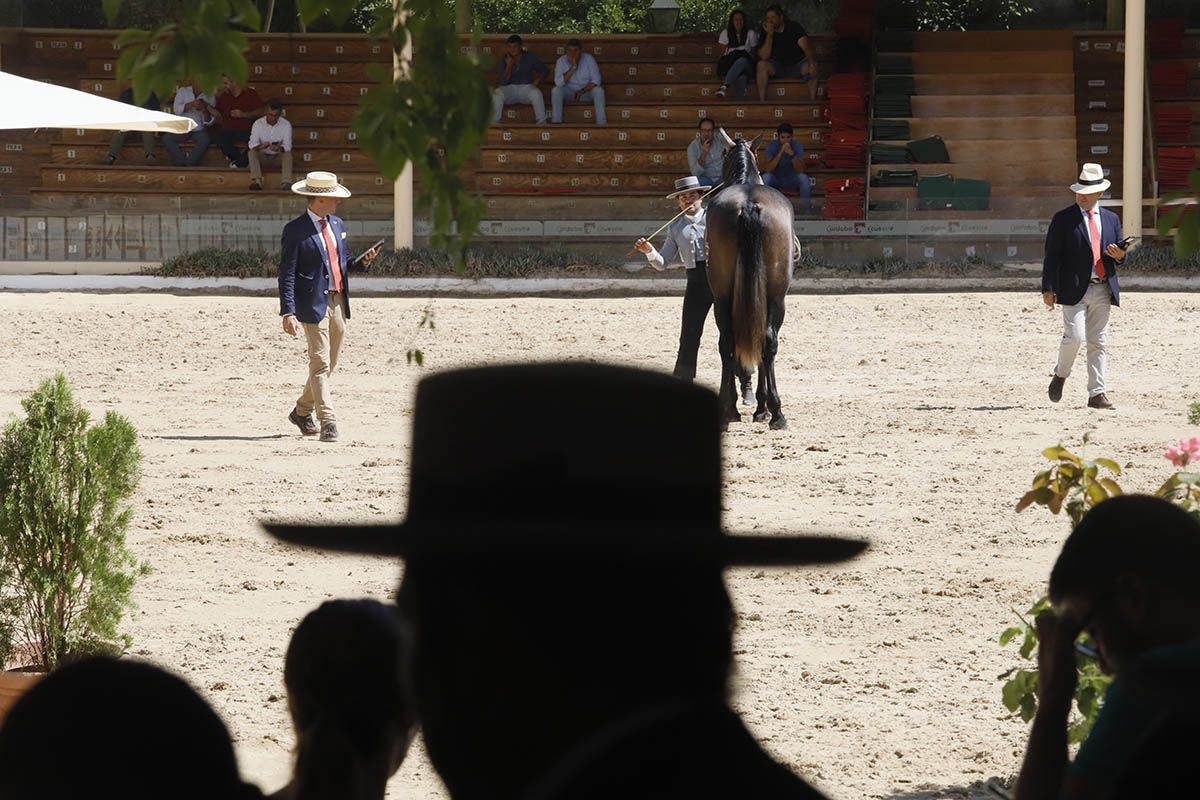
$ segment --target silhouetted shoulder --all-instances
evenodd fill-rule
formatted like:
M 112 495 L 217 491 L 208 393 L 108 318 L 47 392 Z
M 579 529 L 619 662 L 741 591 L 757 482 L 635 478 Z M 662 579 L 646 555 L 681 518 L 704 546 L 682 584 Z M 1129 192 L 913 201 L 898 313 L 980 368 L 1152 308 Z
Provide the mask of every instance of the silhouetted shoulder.
M 728 709 L 718 707 L 677 714 L 664 721 L 643 727 L 594 754 L 594 758 L 561 785 L 561 789 L 535 794 L 537 800 L 598 800 L 619 797 L 629 800 L 694 800 L 701 797 L 822 800 L 825 796 L 767 754 L 746 729 L 738 716 Z

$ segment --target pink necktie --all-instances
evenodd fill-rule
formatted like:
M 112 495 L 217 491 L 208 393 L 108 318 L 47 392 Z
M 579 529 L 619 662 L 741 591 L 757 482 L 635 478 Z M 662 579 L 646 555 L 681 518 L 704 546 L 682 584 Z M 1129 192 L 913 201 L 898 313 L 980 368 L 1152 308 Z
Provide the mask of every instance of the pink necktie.
M 1089 222 L 1089 228 L 1093 261 L 1095 273 L 1098 279 L 1103 279 L 1105 276 L 1105 271 L 1101 255 L 1101 248 L 1100 235 L 1094 214 L 1094 210 L 1087 211 Z
M 334 292 L 341 292 L 341 272 L 337 246 L 332 235 L 327 219 L 321 218 L 321 228 L 329 260 Z

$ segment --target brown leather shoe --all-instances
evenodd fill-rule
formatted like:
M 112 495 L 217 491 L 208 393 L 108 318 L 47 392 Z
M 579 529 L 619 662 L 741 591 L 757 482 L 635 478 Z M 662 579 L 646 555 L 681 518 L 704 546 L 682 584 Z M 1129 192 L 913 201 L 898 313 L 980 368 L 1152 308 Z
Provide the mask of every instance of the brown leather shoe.
M 1104 393 L 1100 393 L 1089 398 L 1087 407 L 1099 409 L 1114 409 L 1115 407 L 1108 399 Z
M 1055 374 L 1052 378 L 1048 390 L 1048 395 L 1051 402 L 1059 402 L 1062 396 L 1065 378 L 1060 377 Z
M 334 442 L 338 440 L 338 431 L 335 423 L 325 423 L 321 425 L 320 436 L 320 441 L 325 442 Z
M 320 432 L 315 420 L 311 414 L 301 417 L 297 412 L 295 408 L 288 416 L 289 421 L 296 425 L 304 435 L 315 435 Z

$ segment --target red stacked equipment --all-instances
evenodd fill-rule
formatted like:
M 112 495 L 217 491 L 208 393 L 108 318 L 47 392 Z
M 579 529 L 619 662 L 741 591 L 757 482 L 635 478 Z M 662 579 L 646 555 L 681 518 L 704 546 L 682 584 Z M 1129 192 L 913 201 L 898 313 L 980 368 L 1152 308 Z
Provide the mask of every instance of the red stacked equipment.
M 1188 177 L 1192 169 L 1196 167 L 1195 157 L 1196 149 L 1188 147 L 1161 147 L 1157 149 L 1158 161 L 1158 170 L 1160 189 L 1167 191 L 1183 190 L 1188 188 Z
M 1186 144 L 1189 140 L 1193 116 L 1191 108 L 1167 106 L 1156 108 L 1154 112 L 1156 137 L 1158 142 L 1164 144 Z
M 864 210 L 866 186 L 863 178 L 836 178 L 823 181 L 822 186 L 825 197 L 823 215 L 824 219 L 849 220 L 864 219 Z
M 1159 100 L 1173 98 L 1183 98 L 1187 96 L 1188 74 L 1188 64 L 1184 62 L 1165 62 L 1151 64 L 1151 88 L 1154 99 Z
M 1182 49 L 1186 23 L 1186 19 L 1182 17 L 1173 17 L 1149 21 L 1147 29 L 1149 48 L 1148 52 L 1155 55 L 1162 55 L 1179 53 Z

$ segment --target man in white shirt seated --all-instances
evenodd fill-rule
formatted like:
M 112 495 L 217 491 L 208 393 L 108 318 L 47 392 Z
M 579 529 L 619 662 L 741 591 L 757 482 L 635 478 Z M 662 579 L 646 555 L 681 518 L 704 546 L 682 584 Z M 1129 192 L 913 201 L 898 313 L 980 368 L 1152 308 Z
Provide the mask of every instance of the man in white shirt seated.
M 567 42 L 564 55 L 557 60 L 555 68 L 555 85 L 551 93 L 552 105 L 552 123 L 559 124 L 563 122 L 563 105 L 566 100 L 587 102 L 591 101 L 594 105 L 596 124 L 602 125 L 606 124 L 605 97 L 597 62 L 591 54 L 582 52 L 581 40 L 572 39 Z
M 263 178 L 261 160 L 265 158 L 279 158 L 281 167 L 281 188 L 287 190 L 292 184 L 292 128 L 289 121 L 283 117 L 283 105 L 276 97 L 267 101 L 265 114 L 253 123 L 248 142 L 248 156 L 251 179 L 250 190 L 258 191 L 263 189 Z
M 197 127 L 187 134 L 163 134 L 163 144 L 173 164 L 177 167 L 190 167 L 198 165 L 211 142 L 211 138 L 208 128 L 215 119 L 210 106 L 211 100 L 198 89 L 191 79 L 182 79 L 177 82 L 177 90 L 173 103 L 173 113 L 177 116 L 187 117 L 196 122 Z M 179 142 L 191 140 L 193 146 L 186 159 L 179 146 Z

